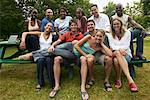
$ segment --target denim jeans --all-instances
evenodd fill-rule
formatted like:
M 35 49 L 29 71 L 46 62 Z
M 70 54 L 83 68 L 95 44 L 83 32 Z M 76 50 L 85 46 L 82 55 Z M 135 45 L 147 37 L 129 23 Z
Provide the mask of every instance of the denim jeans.
M 130 30 L 131 34 L 131 42 L 130 46 L 132 55 L 134 55 L 134 52 L 132 40 L 136 38 L 136 54 L 137 56 L 141 56 L 143 53 L 143 38 L 141 32 L 141 30 L 139 29 L 133 28 L 128 29 Z
M 36 61 L 37 65 L 37 75 L 38 83 L 40 86 L 44 86 L 45 83 L 44 78 L 44 69 L 46 68 L 48 78 L 49 82 L 52 87 L 54 86 L 54 80 L 53 71 L 53 67 L 54 57 L 44 57 L 46 58 L 41 58 Z
M 55 50 L 53 52 L 49 53 L 47 49 L 34 51 L 32 52 L 34 60 L 35 61 L 41 58 L 43 58 L 47 56 L 51 56 L 56 55 L 57 56 L 61 56 L 68 59 L 74 59 L 75 57 L 75 56 L 72 51 L 73 50 L 73 46 L 71 42 L 68 42 L 61 44 L 55 47 Z

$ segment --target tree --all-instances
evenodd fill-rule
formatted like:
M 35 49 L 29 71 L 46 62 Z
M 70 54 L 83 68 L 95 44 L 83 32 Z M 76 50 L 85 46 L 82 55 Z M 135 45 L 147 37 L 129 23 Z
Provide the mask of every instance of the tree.
M 107 6 L 105 8 L 104 6 L 104 11 L 103 12 L 109 16 L 109 18 L 113 15 L 115 14 L 115 10 L 116 4 L 112 3 L 114 2 L 109 2 Z
M 4 38 L 8 37 L 10 34 L 17 34 L 22 31 L 22 22 L 23 20 L 22 15 L 20 9 L 16 8 L 16 4 L 15 0 L 1 0 L 0 3 L 1 4 L 0 9 L 1 9 L 0 14 L 0 36 Z

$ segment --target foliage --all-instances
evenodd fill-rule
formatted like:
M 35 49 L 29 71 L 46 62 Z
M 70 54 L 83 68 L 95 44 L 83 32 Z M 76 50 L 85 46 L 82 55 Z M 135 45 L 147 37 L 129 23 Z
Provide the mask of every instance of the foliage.
M 0 5 L 0 11 L 1 9 L 0 14 L 0 36 L 5 38 L 11 34 L 15 34 L 21 32 L 22 30 L 22 20 L 23 22 L 22 15 L 20 9 L 18 9 L 16 8 L 16 4 L 15 0 L 1 0 L 0 3 L 1 7 Z
M 115 14 L 115 10 L 116 4 L 112 3 L 114 2 L 109 2 L 107 6 L 105 7 L 104 8 L 104 13 L 108 15 L 109 18 Z

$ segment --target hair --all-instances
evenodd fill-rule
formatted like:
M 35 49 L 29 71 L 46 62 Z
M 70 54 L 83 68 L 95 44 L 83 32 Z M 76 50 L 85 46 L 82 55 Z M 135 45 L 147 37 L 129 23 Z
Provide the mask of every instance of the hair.
M 125 32 L 125 29 L 123 28 L 123 24 L 121 20 L 116 18 L 112 20 L 111 23 L 111 29 L 112 33 L 111 31 L 113 38 L 115 38 L 115 31 L 113 27 L 113 23 L 116 19 L 117 20 L 121 23 L 121 30 L 120 28 L 121 37 L 123 37 Z
M 81 11 L 83 17 L 84 15 L 85 17 L 85 14 L 82 8 L 78 7 L 79 8 L 75 9 Z
M 91 8 L 95 6 L 97 8 L 98 8 L 97 4 L 93 4 L 92 3 Z
M 37 9 L 33 9 L 31 12 L 31 14 L 35 12 L 38 13 L 38 10 Z
M 74 19 L 72 19 L 71 21 L 70 19 L 69 26 L 73 23 L 77 24 L 77 21 Z
M 97 31 L 96 29 L 96 35 L 99 31 L 100 32 L 104 35 L 103 36 L 105 35 L 105 31 L 102 29 L 98 29 Z
M 59 8 L 59 14 L 62 9 L 65 10 L 66 14 L 67 12 L 67 8 L 63 6 Z
M 95 26 L 95 24 L 94 20 L 88 20 L 87 23 L 89 22 L 93 22 L 94 24 Z

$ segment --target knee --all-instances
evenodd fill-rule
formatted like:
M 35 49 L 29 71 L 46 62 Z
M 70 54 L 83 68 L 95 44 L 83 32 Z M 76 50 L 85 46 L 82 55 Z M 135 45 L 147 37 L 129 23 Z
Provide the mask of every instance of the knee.
M 119 51 L 115 51 L 114 54 L 114 56 L 118 57 L 119 56 L 120 58 L 121 54 Z
M 61 63 L 62 57 L 60 56 L 58 56 L 54 58 L 54 63 Z
M 118 60 L 115 58 L 114 57 L 113 62 L 116 64 L 118 64 Z
M 87 58 L 83 56 L 81 56 L 80 59 L 81 63 L 83 63 L 87 61 Z
M 108 56 L 105 56 L 104 60 L 106 64 L 112 64 L 112 58 Z

